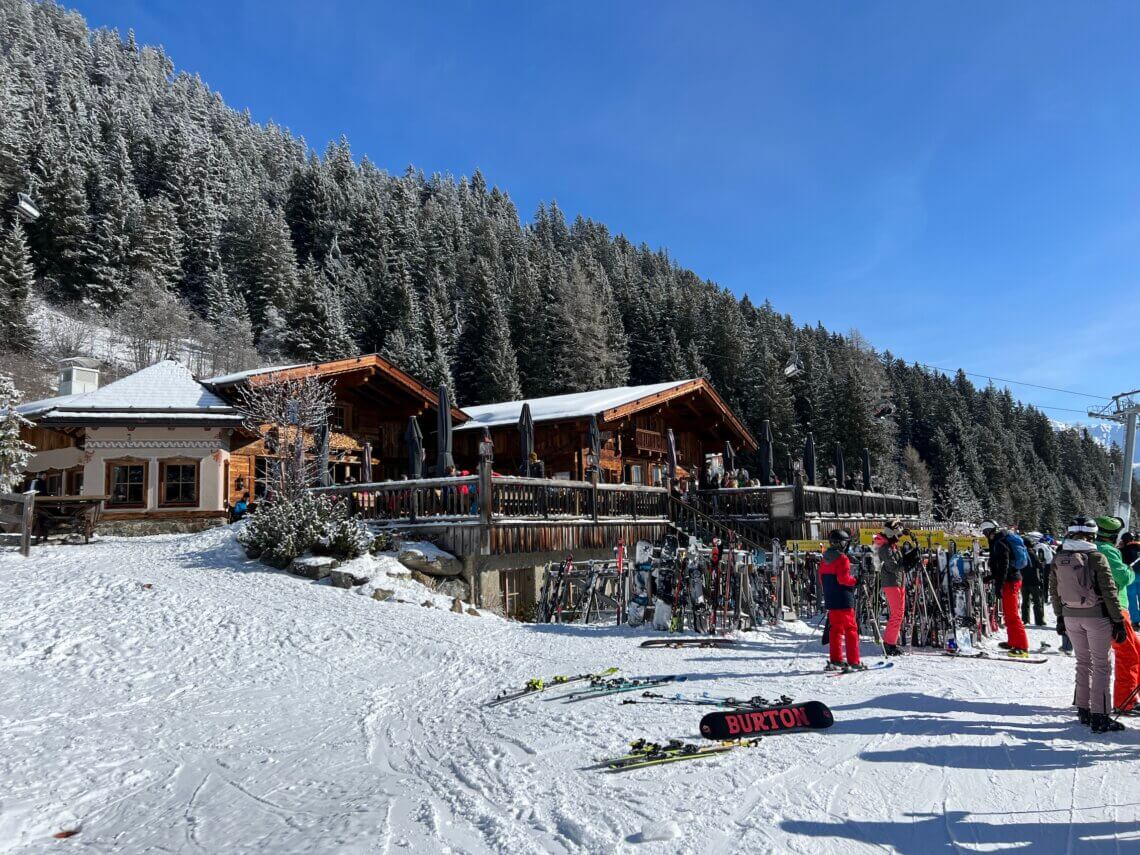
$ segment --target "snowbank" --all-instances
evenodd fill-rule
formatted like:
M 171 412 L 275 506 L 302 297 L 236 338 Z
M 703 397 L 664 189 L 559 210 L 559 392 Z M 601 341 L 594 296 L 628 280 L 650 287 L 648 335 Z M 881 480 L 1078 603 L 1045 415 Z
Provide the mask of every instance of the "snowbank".
M 740 650 L 642 650 L 646 629 L 525 625 L 418 606 L 428 595 L 384 556 L 360 560 L 360 568 L 399 592 L 385 603 L 248 562 L 223 528 L 202 533 L 36 548 L 31 559 L 0 551 L 0 853 L 38 853 L 84 846 L 93 851 L 522 853 L 757 852 L 831 853 L 1028 850 L 1118 853 L 1140 847 L 1140 818 L 1134 798 L 1140 731 L 1094 739 L 1069 716 L 1073 660 L 1051 655 L 1043 666 L 911 656 L 890 670 L 836 678 L 824 677 L 818 632 L 802 625 L 747 634 Z M 532 677 L 598 671 L 614 664 L 630 675 L 676 674 L 688 677 L 675 691 L 826 700 L 836 715 L 831 731 L 766 738 L 755 749 L 614 776 L 583 768 L 636 737 L 696 739 L 700 709 L 603 699 L 574 704 L 536 698 L 486 710 L 483 701 Z M 1057 639 L 1051 631 L 1031 629 L 1032 641 Z M 69 843 L 51 837 L 78 829 Z

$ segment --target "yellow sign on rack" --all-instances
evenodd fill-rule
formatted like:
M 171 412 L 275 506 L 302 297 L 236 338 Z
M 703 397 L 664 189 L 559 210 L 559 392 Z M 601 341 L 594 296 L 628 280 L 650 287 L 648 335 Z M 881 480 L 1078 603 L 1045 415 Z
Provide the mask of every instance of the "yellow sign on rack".
M 947 548 L 952 541 L 958 552 L 971 552 L 975 538 L 969 535 L 951 535 L 943 531 L 935 530 L 920 529 L 910 531 L 911 538 L 922 548 Z M 860 544 L 866 546 L 872 545 L 874 537 L 878 532 L 874 529 L 861 529 L 860 534 Z
M 827 548 L 827 544 L 825 540 L 819 539 L 814 540 L 789 540 L 784 545 L 785 551 L 814 552 L 822 552 Z

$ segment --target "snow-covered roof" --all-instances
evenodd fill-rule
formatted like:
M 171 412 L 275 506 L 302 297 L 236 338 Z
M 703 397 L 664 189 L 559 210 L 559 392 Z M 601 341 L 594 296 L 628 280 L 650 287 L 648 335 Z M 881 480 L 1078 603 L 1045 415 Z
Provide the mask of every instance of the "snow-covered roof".
M 231 404 L 197 381 L 186 367 L 173 360 L 165 360 L 90 392 L 26 403 L 17 408 L 21 414 L 42 419 L 64 418 L 77 420 L 83 417 L 99 420 L 154 418 L 173 420 L 199 421 L 204 417 L 221 421 L 241 420 L 238 412 Z
M 300 367 L 309 363 L 296 363 L 296 364 L 262 367 L 209 378 L 202 382 L 212 386 L 221 385 L 232 385 L 257 375 L 287 370 Z
M 600 414 L 606 411 L 692 382 L 691 379 L 664 383 L 590 391 L 477 406 L 465 407 L 464 411 L 471 417 L 470 421 L 455 428 L 456 431 L 518 423 L 524 403 L 529 403 L 534 422 L 587 417 Z

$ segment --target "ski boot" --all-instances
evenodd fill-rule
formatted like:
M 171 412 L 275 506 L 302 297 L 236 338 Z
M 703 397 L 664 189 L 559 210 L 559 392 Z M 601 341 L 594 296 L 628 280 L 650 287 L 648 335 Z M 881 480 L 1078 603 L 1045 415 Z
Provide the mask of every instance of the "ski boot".
M 903 650 L 896 644 L 886 644 L 884 647 L 885 656 L 890 657 L 900 656 L 903 655 Z
M 1121 723 L 1110 718 L 1107 714 L 1101 713 L 1091 714 L 1091 720 L 1090 724 L 1092 733 L 1098 734 L 1103 733 L 1116 732 L 1125 730 L 1125 726 Z
M 868 665 L 861 663 L 846 663 L 844 670 L 849 671 L 864 671 L 868 670 Z
M 1086 726 L 1090 725 L 1091 717 L 1091 713 L 1089 708 L 1077 708 L 1079 723 Z
M 823 670 L 826 672 L 841 671 L 846 669 L 845 663 L 841 661 L 829 661 Z

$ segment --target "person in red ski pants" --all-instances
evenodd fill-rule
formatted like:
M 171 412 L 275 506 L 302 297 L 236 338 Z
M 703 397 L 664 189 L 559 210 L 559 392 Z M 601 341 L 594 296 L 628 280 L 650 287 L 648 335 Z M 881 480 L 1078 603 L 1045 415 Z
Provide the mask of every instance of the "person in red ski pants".
M 821 584 L 830 623 L 828 670 L 863 670 L 867 667 L 860 662 L 859 637 L 855 614 L 855 590 L 858 582 L 851 573 L 851 561 L 846 553 L 852 536 L 846 529 L 838 529 L 829 533 L 830 546 L 824 553 L 820 569 Z M 843 656 L 846 647 L 846 662 Z

